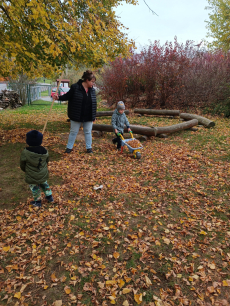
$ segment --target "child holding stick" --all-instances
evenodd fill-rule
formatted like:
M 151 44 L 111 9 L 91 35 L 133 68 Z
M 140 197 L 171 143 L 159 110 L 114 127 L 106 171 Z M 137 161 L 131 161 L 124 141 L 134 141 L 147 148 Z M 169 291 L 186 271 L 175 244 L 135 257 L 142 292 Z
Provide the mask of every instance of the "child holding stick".
M 34 200 L 30 203 L 35 207 L 41 207 L 41 188 L 45 194 L 46 198 L 49 202 L 53 202 L 52 192 L 47 182 L 48 176 L 49 176 L 48 172 L 48 168 L 47 166 L 49 159 L 48 151 L 42 146 L 41 146 L 43 138 L 43 134 L 36 130 L 32 130 L 26 134 L 26 143 L 29 145 L 23 151 L 21 155 L 20 162 L 20 166 L 21 170 L 25 172 L 25 181 L 28 183 L 33 195 Z

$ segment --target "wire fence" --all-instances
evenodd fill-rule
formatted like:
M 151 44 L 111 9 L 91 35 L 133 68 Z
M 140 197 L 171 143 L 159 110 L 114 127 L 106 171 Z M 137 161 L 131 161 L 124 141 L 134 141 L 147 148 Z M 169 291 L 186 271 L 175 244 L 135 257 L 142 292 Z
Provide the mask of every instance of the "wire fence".
M 7 86 L 7 89 L 15 91 L 18 93 L 23 105 L 27 104 L 28 105 L 36 104 L 36 101 L 40 100 L 44 100 L 44 104 L 48 104 L 53 100 L 49 98 L 52 96 L 51 95 L 51 91 L 53 87 L 53 85 L 36 84 L 32 84 L 18 83 L 9 82 Z M 44 98 L 46 97 L 47 99 Z
M 23 105 L 31 105 L 42 104 L 46 105 L 51 103 L 52 101 L 51 93 L 53 88 L 55 88 L 55 82 L 53 85 L 47 84 L 41 84 L 37 83 L 31 84 L 13 82 L 9 82 L 7 86 L 7 90 L 12 90 L 17 92 Z M 89 68 L 83 67 L 75 71 L 67 71 L 66 76 L 63 78 L 67 78 L 70 80 L 70 84 L 75 84 L 80 78 L 81 80 L 83 73 Z M 97 95 L 98 94 L 103 83 L 103 79 L 101 73 L 101 69 L 96 69 L 98 70 L 93 70 L 93 72 L 96 78 L 96 82 L 95 87 Z

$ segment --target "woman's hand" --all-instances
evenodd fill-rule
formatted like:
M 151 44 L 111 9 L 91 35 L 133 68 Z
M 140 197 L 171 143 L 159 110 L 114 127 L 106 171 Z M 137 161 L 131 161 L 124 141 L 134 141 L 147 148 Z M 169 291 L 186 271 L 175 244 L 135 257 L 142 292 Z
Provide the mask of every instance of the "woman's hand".
M 54 99 L 57 100 L 59 99 L 59 95 L 55 93 L 53 96 Z
M 128 132 L 131 132 L 131 130 L 132 129 L 128 128 Z
M 117 135 L 118 131 L 118 130 L 116 129 L 114 130 Z

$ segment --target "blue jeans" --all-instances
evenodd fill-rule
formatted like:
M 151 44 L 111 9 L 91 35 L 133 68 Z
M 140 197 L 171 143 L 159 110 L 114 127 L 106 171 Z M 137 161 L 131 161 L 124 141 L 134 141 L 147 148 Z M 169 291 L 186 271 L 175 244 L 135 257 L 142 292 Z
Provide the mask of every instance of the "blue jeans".
M 67 147 L 68 149 L 72 149 L 74 145 L 75 141 L 81 125 L 81 122 L 72 121 L 71 119 L 71 125 L 70 132 L 68 140 Z M 91 121 L 87 121 L 89 122 L 83 122 L 83 129 L 85 137 L 86 149 L 88 149 L 92 148 L 92 130 L 93 122 Z

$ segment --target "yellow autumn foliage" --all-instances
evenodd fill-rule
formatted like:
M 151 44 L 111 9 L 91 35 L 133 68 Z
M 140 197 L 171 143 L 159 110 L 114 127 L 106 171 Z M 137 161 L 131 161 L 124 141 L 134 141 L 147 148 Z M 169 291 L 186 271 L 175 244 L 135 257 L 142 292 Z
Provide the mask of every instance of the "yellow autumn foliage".
M 113 59 L 119 55 L 127 55 L 131 46 L 133 45 L 133 41 L 129 41 L 126 34 L 121 31 L 126 28 L 120 22 L 115 14 L 114 8 L 121 4 L 122 0 L 113 0 L 107 1 L 99 0 L 49 1 L 49 2 L 34 0 L 13 0 L 11 1 L 0 1 L 0 30 L 1 34 L 0 57 L 0 70 L 3 77 L 16 77 L 18 73 L 25 73 L 30 77 L 42 75 L 49 76 L 67 65 L 72 65 L 77 68 L 80 65 L 84 64 L 95 67 L 101 66 L 106 62 Z M 126 0 L 126 3 L 136 4 L 137 0 Z

